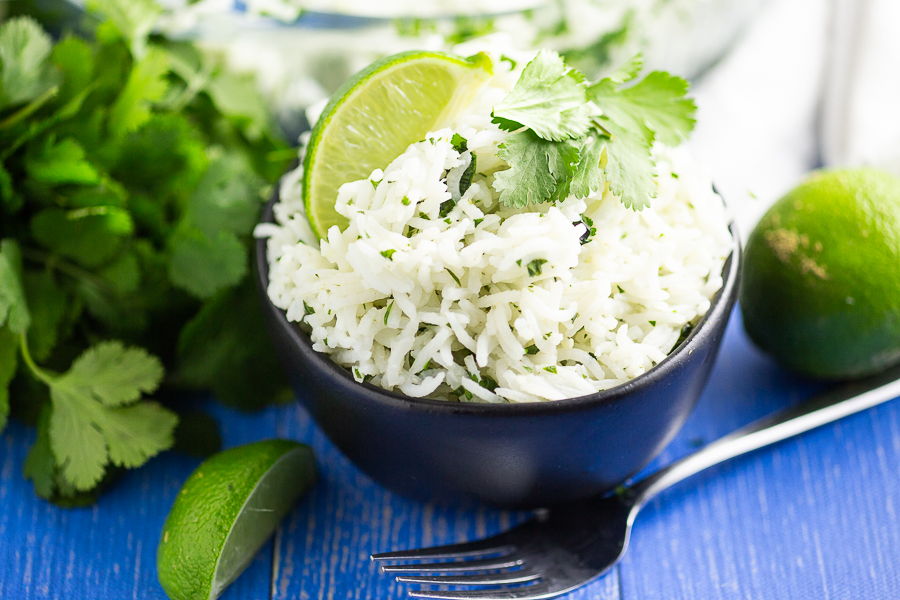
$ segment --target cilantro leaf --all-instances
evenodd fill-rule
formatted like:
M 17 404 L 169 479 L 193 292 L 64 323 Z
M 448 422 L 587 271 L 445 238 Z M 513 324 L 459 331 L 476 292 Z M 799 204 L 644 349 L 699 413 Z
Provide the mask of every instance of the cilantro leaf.
M 52 46 L 51 38 L 43 30 L 38 23 L 29 17 L 17 17 L 9 20 L 0 27 L 0 109 L 34 100 L 46 93 L 57 85 L 59 78 L 53 66 L 48 60 Z
M 0 326 L 6 324 L 13 333 L 22 334 L 27 330 L 31 322 L 31 318 L 21 280 L 21 257 L 17 243 L 9 238 L 0 242 Z
M 612 78 L 604 79 L 588 88 L 588 96 L 604 112 L 598 121 L 611 138 L 606 144 L 607 162 L 605 173 L 612 192 L 619 196 L 626 206 L 639 210 L 648 205 L 651 198 L 656 197 L 655 166 L 651 153 L 652 145 L 656 139 L 667 145 L 678 145 L 690 134 L 695 123 L 694 115 L 696 108 L 693 100 L 685 97 L 688 85 L 686 81 L 663 72 L 653 72 L 638 84 L 624 89 Z
M 643 57 L 641 53 L 638 53 L 623 64 L 616 68 L 607 77 L 612 83 L 619 84 L 628 82 L 636 78 L 640 72 L 643 66 Z
M 154 114 L 136 131 L 122 139 L 119 145 L 119 153 L 109 173 L 133 193 L 146 194 L 151 197 L 152 205 L 164 213 L 167 202 L 176 198 L 185 199 L 193 193 L 207 169 L 209 163 L 201 136 L 197 130 L 185 116 L 176 113 Z M 163 213 L 162 222 L 167 221 Z
M 138 291 L 141 281 L 141 275 L 140 266 L 136 256 L 132 251 L 119 256 L 116 260 L 99 270 L 97 274 L 102 278 L 114 289 L 116 293 L 122 296 Z
M 477 169 L 477 155 L 473 152 L 470 154 L 471 158 L 469 165 L 463 172 L 460 178 L 459 189 L 460 196 L 464 195 L 471 186 L 475 174 Z
M 110 461 L 115 465 L 127 468 L 137 468 L 157 454 L 172 447 L 174 443 L 174 431 L 177 424 L 177 416 L 157 402 L 144 401 L 130 406 L 105 410 L 106 418 L 102 423 L 104 436 L 108 446 Z
M 527 269 L 529 276 L 534 277 L 538 276 L 542 274 L 542 265 L 548 262 L 546 259 L 535 259 L 528 263 Z
M 138 248 L 145 245 L 134 242 L 134 248 L 107 265 L 97 270 L 94 277 L 87 277 L 78 282 L 77 293 L 85 312 L 104 324 L 107 335 L 130 338 L 146 329 L 150 323 L 154 310 L 178 310 L 168 305 L 157 306 L 160 297 L 164 298 L 171 293 L 171 286 L 157 278 L 153 280 L 145 273 L 138 255 Z M 154 348 L 158 353 L 162 349 Z
M 57 343 L 59 327 L 66 313 L 68 299 L 66 295 L 57 284 L 53 272 L 48 270 L 38 272 L 26 270 L 23 274 L 23 283 L 32 319 L 31 324 L 27 332 L 27 339 L 32 356 L 38 361 L 47 360 Z
M 37 425 L 37 437 L 26 458 L 23 465 L 23 473 L 26 478 L 32 480 L 36 495 L 49 500 L 53 497 L 56 487 L 56 465 L 50 444 L 49 422 L 50 418 L 50 406 L 45 406 L 41 411 Z
M 454 133 L 451 139 L 451 145 L 455 151 L 461 154 L 468 151 L 467 140 L 458 133 Z
M 5 212 L 12 214 L 18 212 L 22 205 L 23 201 L 22 197 L 15 190 L 12 177 L 5 167 L 0 162 L 0 208 L 5 208 Z
M 58 468 L 51 448 L 49 428 L 51 409 L 50 405 L 44 405 L 37 420 L 37 437 L 26 458 L 23 465 L 23 473 L 26 478 L 32 480 L 35 492 L 39 496 L 58 505 L 65 507 L 87 506 L 95 502 L 103 486 L 104 481 L 109 481 L 115 469 L 108 469 L 103 481 L 96 487 L 89 491 L 79 491 L 66 480 Z
M 51 59 L 63 76 L 63 80 L 60 91 L 60 99 L 65 102 L 74 98 L 91 85 L 94 68 L 94 58 L 88 43 L 78 38 L 68 37 L 56 44 L 52 51 Z
M 250 127 L 244 129 L 245 133 L 257 137 L 261 131 L 269 126 L 270 117 L 265 101 L 256 91 L 256 84 L 252 75 L 244 73 L 237 73 L 221 68 L 214 76 L 209 79 L 205 90 L 218 108 L 224 115 L 238 118 L 245 121 Z
M 108 459 L 108 452 L 99 420 L 94 414 L 93 401 L 56 387 L 51 387 L 51 395 L 53 407 L 49 425 L 50 445 L 57 464 L 68 481 L 78 489 L 85 490 L 95 486 L 103 476 Z
M 168 88 L 166 77 L 169 69 L 167 55 L 163 50 L 154 48 L 149 50 L 144 58 L 134 66 L 123 89 L 110 109 L 108 124 L 109 131 L 115 137 L 120 137 L 137 129 L 151 118 L 151 104 L 161 100 Z
M 89 10 L 104 15 L 117 30 L 123 39 L 129 43 L 132 53 L 138 58 L 142 58 L 145 54 L 147 38 L 151 32 L 162 10 L 159 4 L 153 0 L 89 0 L 87 6 Z
M 583 136 L 588 132 L 590 124 L 584 79 L 580 72 L 567 68 L 558 53 L 543 49 L 525 68 L 518 82 L 501 103 L 495 106 L 492 114 L 494 122 L 507 131 L 513 131 L 522 127 L 528 127 L 545 140 L 559 141 Z
M 169 274 L 172 284 L 185 290 L 199 298 L 209 298 L 222 289 L 233 286 L 242 280 L 247 271 L 248 251 L 233 233 L 222 230 L 213 236 L 208 236 L 195 227 L 184 226 L 171 236 L 170 244 Z
M 650 199 L 656 197 L 655 167 L 650 152 L 650 143 L 640 136 L 616 135 L 615 127 L 607 123 L 608 128 L 613 130 L 614 138 L 607 142 L 607 164 L 605 172 L 612 193 L 619 196 L 625 206 L 636 210 L 640 210 L 650 205 Z
M 9 413 L 9 386 L 17 370 L 17 363 L 19 340 L 18 336 L 10 331 L 8 327 L 4 326 L 0 328 L 0 433 L 4 430 L 6 425 Z
M 92 347 L 75 360 L 68 372 L 56 377 L 43 375 L 51 389 L 52 409 L 49 425 L 50 444 L 62 476 L 78 490 L 89 490 L 101 480 L 109 463 L 129 468 L 139 466 L 156 454 L 172 446 L 177 416 L 153 402 L 142 402 L 128 406 L 123 405 L 138 400 L 141 393 L 154 391 L 163 374 L 159 361 L 141 349 L 127 348 L 117 342 L 107 342 Z
M 264 184 L 244 157 L 235 153 L 228 153 L 212 162 L 191 197 L 186 217 L 190 223 L 211 237 L 222 231 L 242 235 L 249 235 L 257 221 L 262 207 L 262 199 L 259 192 Z
M 160 361 L 141 348 L 126 348 L 119 342 L 113 341 L 98 344 L 88 349 L 73 362 L 68 372 L 58 378 L 53 385 L 75 390 L 81 395 L 94 399 L 107 406 L 119 406 L 131 403 L 139 399 L 142 393 L 150 393 L 158 387 L 163 375 L 163 369 Z
M 633 134 L 639 131 L 651 142 L 656 139 L 669 146 L 679 145 L 691 132 L 696 122 L 694 116 L 696 109 L 695 101 L 685 96 L 689 85 L 684 79 L 658 71 L 650 73 L 644 80 L 634 86 L 619 90 L 614 81 L 606 79 L 588 88 L 588 96 L 600 107 L 607 118 Z
M 509 164 L 510 169 L 496 173 L 494 186 L 501 194 L 501 202 L 508 206 L 525 207 L 529 202 L 560 201 L 571 195 L 585 197 L 608 184 L 625 205 L 639 211 L 656 195 L 655 168 L 651 147 L 656 140 L 668 145 L 679 145 L 690 133 L 694 125 L 695 103 L 686 97 L 687 81 L 663 72 L 653 72 L 635 85 L 623 88 L 622 84 L 636 79 L 642 65 L 642 57 L 637 55 L 603 79 L 584 89 L 582 76 L 568 69 L 557 54 L 543 51 L 525 70 L 511 93 L 493 110 L 494 121 L 506 130 L 529 129 L 510 136 L 500 148 L 498 156 Z M 551 148 L 546 141 L 567 139 L 574 138 L 567 147 Z M 588 98 L 603 112 L 592 115 Z M 572 132 L 566 129 L 566 123 L 579 124 Z M 574 80 L 559 83 L 574 73 Z M 553 116 L 561 120 L 554 124 Z
M 609 138 L 596 134 L 585 140 L 581 150 L 581 158 L 571 182 L 570 193 L 579 198 L 585 198 L 595 191 L 602 190 L 605 182 L 604 169 L 602 163 Z
M 205 304 L 198 314 L 184 327 L 179 338 L 177 368 L 171 377 L 180 384 L 200 389 L 211 389 L 216 398 L 226 404 L 246 410 L 259 409 L 267 404 L 293 398 L 265 331 L 262 307 L 252 282 L 248 280 L 235 289 L 223 291 Z
M 94 167 L 86 160 L 83 148 L 73 138 L 66 138 L 56 144 L 52 138 L 48 138 L 43 148 L 27 158 L 26 167 L 29 176 L 36 181 L 52 186 L 65 184 L 84 185 L 93 185 L 100 183 L 100 176 Z
M 49 208 L 36 214 L 32 219 L 31 228 L 35 239 L 46 248 L 73 259 L 86 266 L 97 266 L 106 262 L 118 253 L 123 240 L 132 234 L 134 228 L 132 220 L 128 212 L 120 207 L 112 206 L 95 206 L 69 210 Z
M 529 130 L 509 136 L 501 146 L 497 155 L 511 166 L 508 170 L 497 172 L 495 176 L 494 187 L 501 194 L 500 201 L 507 206 L 522 208 L 530 204 L 538 204 L 549 200 L 557 190 L 558 182 L 571 177 L 574 173 L 579 160 L 578 149 L 568 142 L 555 142 L 542 139 Z

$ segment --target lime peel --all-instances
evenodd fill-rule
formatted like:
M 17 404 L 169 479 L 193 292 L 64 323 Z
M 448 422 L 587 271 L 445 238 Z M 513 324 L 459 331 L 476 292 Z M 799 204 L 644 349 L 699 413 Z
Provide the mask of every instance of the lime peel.
M 189 478 L 177 497 L 164 526 L 157 557 L 158 574 L 161 585 L 172 600 L 213 600 L 244 571 L 283 518 L 314 480 L 315 469 L 312 451 L 308 446 L 287 440 L 269 440 L 230 449 L 216 455 L 201 464 Z
M 304 161 L 303 193 L 305 209 L 313 231 L 321 239 L 333 225 L 345 228 L 348 221 L 333 209 L 341 184 L 366 178 L 376 169 L 385 167 L 411 144 L 424 138 L 426 134 L 450 123 L 473 99 L 492 73 L 491 59 L 483 53 L 467 59 L 441 52 L 411 51 L 390 56 L 374 63 L 352 77 L 334 94 L 312 130 Z
M 796 371 L 823 378 L 840 379 L 872 375 L 900 361 L 900 229 L 900 179 L 871 167 L 816 171 L 768 211 L 751 234 L 745 252 L 740 301 L 745 329 L 752 340 L 784 365 Z

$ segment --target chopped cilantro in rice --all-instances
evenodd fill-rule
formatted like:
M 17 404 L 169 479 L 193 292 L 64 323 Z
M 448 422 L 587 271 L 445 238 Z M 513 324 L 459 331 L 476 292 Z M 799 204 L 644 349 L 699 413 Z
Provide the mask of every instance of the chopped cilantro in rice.
M 498 155 L 501 145 L 513 134 L 492 123 L 491 112 L 516 81 L 499 76 L 452 126 L 431 133 L 367 179 L 342 185 L 335 208 L 351 222 L 343 232 L 334 226 L 320 242 L 312 233 L 303 212 L 300 169 L 284 178 L 280 204 L 275 207 L 277 225 L 260 226 L 256 234 L 268 237 L 270 300 L 310 334 L 314 349 L 327 354 L 359 380 L 416 397 L 442 398 L 453 401 L 532 402 L 576 397 L 615 387 L 649 370 L 673 349 L 686 326 L 704 314 L 722 283 L 721 272 L 732 245 L 724 204 L 685 149 L 654 146 L 656 198 L 640 212 L 627 207 L 606 186 L 584 197 L 514 208 L 501 202 L 494 178 L 509 167 Z

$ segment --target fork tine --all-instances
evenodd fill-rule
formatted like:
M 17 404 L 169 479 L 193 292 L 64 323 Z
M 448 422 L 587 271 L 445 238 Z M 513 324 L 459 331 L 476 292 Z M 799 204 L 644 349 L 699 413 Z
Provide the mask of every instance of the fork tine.
M 385 565 L 381 567 L 382 572 L 387 573 L 455 573 L 486 570 L 506 569 L 521 566 L 525 560 L 516 556 L 485 559 L 436 563 L 429 563 L 405 565 Z
M 409 592 L 409 597 L 441 600 L 538 600 L 544 598 L 551 598 L 557 596 L 559 592 L 548 591 L 548 586 L 541 583 L 539 584 L 508 589 L 486 590 L 467 590 L 449 591 L 413 590 Z
M 522 570 L 470 575 L 443 575 L 421 576 L 399 576 L 395 579 L 401 583 L 411 583 L 441 585 L 503 585 L 530 582 L 538 579 L 542 576 L 532 570 Z
M 507 555 L 512 553 L 517 549 L 513 545 L 501 543 L 493 538 L 471 542 L 438 546 L 426 548 L 375 554 L 370 555 L 370 560 L 409 560 L 476 557 L 490 554 Z

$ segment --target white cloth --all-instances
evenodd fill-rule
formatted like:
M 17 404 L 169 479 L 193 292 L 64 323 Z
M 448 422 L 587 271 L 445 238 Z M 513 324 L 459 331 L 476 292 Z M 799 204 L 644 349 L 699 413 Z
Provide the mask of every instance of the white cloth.
M 900 0 L 831 0 L 834 7 L 832 26 L 834 41 L 825 91 L 821 123 L 823 160 L 829 165 L 850 165 L 867 164 L 880 167 L 900 175 L 900 36 L 897 31 L 900 21 Z
M 806 172 L 817 167 L 873 164 L 900 174 L 900 76 L 900 37 L 894 31 L 900 20 L 900 0 L 775 0 L 763 10 L 735 49 L 697 83 L 698 126 L 691 144 L 699 159 L 708 165 L 716 185 L 733 211 L 744 240 L 766 209 L 801 180 Z

